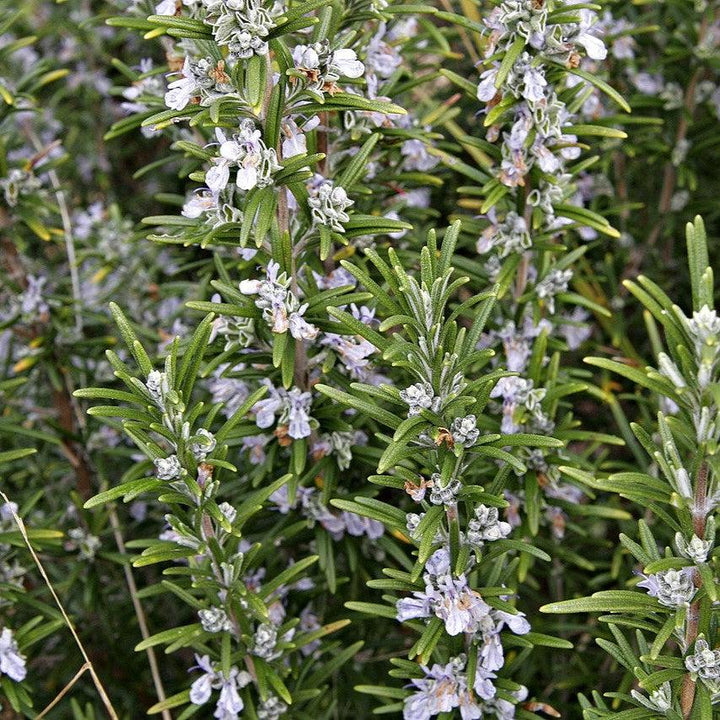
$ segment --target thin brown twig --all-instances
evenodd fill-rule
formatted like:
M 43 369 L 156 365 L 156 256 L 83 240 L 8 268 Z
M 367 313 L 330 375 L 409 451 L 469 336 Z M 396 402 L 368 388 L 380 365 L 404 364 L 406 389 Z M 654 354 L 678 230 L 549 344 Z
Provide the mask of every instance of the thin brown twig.
M 663 181 L 658 209 L 659 216 L 648 237 L 647 245 L 653 247 L 659 238 L 671 207 L 677 179 L 677 170 L 671 159 L 666 162 L 663 173 Z M 702 66 L 696 69 L 688 83 L 684 97 L 682 112 L 675 135 L 674 147 L 679 147 L 685 140 L 696 109 L 696 89 L 704 70 Z M 625 272 L 625 277 L 633 277 L 637 275 L 645 252 L 643 248 L 642 252 L 635 252 L 628 267 Z M 702 44 L 710 26 L 710 14 L 704 14 L 698 33 L 698 45 Z
M 48 174 L 56 199 L 62 222 L 66 251 L 69 267 L 73 300 L 73 311 L 76 332 L 82 333 L 83 326 L 81 308 L 81 291 L 71 218 L 63 190 L 58 176 L 55 170 L 51 169 Z M 38 152 L 44 152 L 43 144 L 29 125 L 24 125 L 26 134 L 32 144 Z
M 53 404 L 59 424 L 64 433 L 61 439 L 61 449 L 70 462 L 77 477 L 76 489 L 85 500 L 92 495 L 92 472 L 84 451 L 73 439 L 76 434 L 77 422 L 77 407 L 72 396 L 67 375 L 55 350 L 51 349 L 49 353 L 52 363 L 63 380 L 62 386 L 52 392 Z M 12 239 L 7 235 L 0 235 L 0 260 L 16 283 L 24 290 L 28 287 L 28 275 L 22 259 Z M 40 337 L 50 318 L 42 316 L 31 328 L 32 338 Z M 5 220 L 0 213 L 0 228 L 4 225 Z
M 124 563 L 123 568 L 126 581 L 135 613 L 143 640 L 147 640 L 150 635 L 145 613 L 139 598 L 137 587 L 130 566 Z M 154 648 L 146 647 L 146 653 L 156 694 L 159 702 L 165 701 L 167 696 L 162 681 Z M 109 512 L 109 517 L 116 545 L 120 553 L 126 556 L 126 550 L 120 524 L 115 507 L 111 506 Z M 172 720 L 172 716 L 166 708 L 162 713 L 163 720 Z
M 478 53 L 464 27 L 459 27 L 459 33 L 464 46 L 476 66 L 481 60 Z M 441 4 L 448 12 L 455 13 L 455 11 L 449 0 L 441 0 Z
M 66 695 L 80 678 L 89 668 L 88 664 L 85 662 L 71 680 L 39 715 L 37 716 L 35 720 L 41 720 L 41 718 L 46 717 L 50 710 L 52 710 Z
M 120 720 L 100 679 L 76 631 L 72 622 L 65 609 L 29 539 L 23 520 L 17 514 L 10 500 L 4 492 L 0 491 L 0 495 L 7 505 L 17 525 L 24 542 L 55 602 L 83 658 L 98 693 L 111 720 Z
M 72 394 L 73 389 L 67 374 L 60 365 L 57 357 L 53 355 L 54 363 L 63 380 L 62 388 L 53 392 L 54 404 L 60 426 L 68 435 L 61 445 L 61 449 L 73 468 L 77 478 L 76 489 L 85 500 L 91 496 L 94 473 L 91 466 L 82 449 L 70 439 L 76 432 L 77 427 L 84 427 L 84 419 Z M 6 266 L 16 282 L 23 288 L 27 287 L 27 278 L 24 267 L 14 244 L 8 237 L 4 236 L 0 238 L 3 251 L 2 255 Z M 124 574 L 143 639 L 150 637 L 146 617 L 138 596 L 137 587 L 129 567 L 124 565 Z M 152 648 L 147 648 L 146 652 L 154 685 L 159 702 L 165 701 L 166 696 L 160 675 L 156 656 Z M 115 509 L 112 506 L 109 515 L 115 541 L 120 553 L 126 554 L 120 526 Z M 166 709 L 162 714 L 163 720 L 173 720 L 170 712 Z M 72 267 L 74 261 L 74 248 L 72 254 L 68 250 L 68 260 Z M 66 238 L 72 238 L 71 228 L 65 225 Z M 68 224 L 70 216 L 65 213 Z M 68 247 L 74 247 L 70 241 Z M 58 189 L 58 196 L 62 194 Z

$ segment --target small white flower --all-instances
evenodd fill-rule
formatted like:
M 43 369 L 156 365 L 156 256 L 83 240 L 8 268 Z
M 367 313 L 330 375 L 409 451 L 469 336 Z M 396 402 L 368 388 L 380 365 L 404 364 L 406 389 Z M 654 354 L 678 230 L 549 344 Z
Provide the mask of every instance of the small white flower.
M 216 210 L 218 206 L 217 197 L 210 192 L 201 191 L 192 194 L 184 204 L 181 213 L 182 216 L 192 219 L 198 218 L 205 213 Z
M 491 542 L 508 536 L 512 529 L 510 524 L 499 519 L 499 512 L 497 507 L 488 507 L 482 504 L 475 508 L 475 518 L 468 523 L 467 539 L 470 544 L 481 546 L 486 542 Z
M 319 330 L 316 326 L 309 323 L 301 316 L 308 305 L 304 305 L 296 312 L 292 313 L 289 317 L 289 330 L 293 338 L 301 340 L 313 340 L 318 336 Z
M 298 45 L 293 50 L 292 55 L 295 66 L 300 69 L 308 71 L 318 70 L 320 66 L 320 57 L 318 51 L 314 46 Z
M 541 69 L 533 67 L 528 67 L 523 76 L 523 81 L 524 85 L 523 92 L 523 97 L 531 102 L 539 102 L 545 98 L 545 89 L 548 83 Z
M 257 714 L 258 720 L 277 720 L 287 711 L 288 706 L 278 698 L 274 696 L 271 696 L 257 708 Z M 306 646 L 301 649 L 305 650 Z
M 182 77 L 170 83 L 164 99 L 167 107 L 176 110 L 182 110 L 199 94 L 200 88 L 192 71 L 190 57 L 186 56 L 181 73 Z M 174 14 L 174 8 L 172 13 L 162 13 L 156 12 L 156 14 Z M 167 0 L 172 2 L 174 6 L 174 0 Z
M 405 167 L 410 170 L 418 170 L 424 172 L 430 170 L 438 164 L 439 158 L 429 153 L 425 142 L 417 139 L 405 140 L 401 147 L 401 153 L 405 158 L 404 163 Z
M 163 0 L 155 6 L 155 15 L 174 16 L 177 9 L 176 0 Z
M 205 178 L 205 182 L 212 193 L 216 196 L 227 186 L 230 176 L 230 172 L 228 162 L 221 159 L 215 160 L 215 165 L 206 172 Z
M 479 436 L 479 431 L 477 427 L 475 415 L 469 415 L 462 418 L 456 418 L 453 422 L 450 429 L 455 444 L 465 447 L 469 447 L 475 444 Z
M 276 658 L 276 646 L 278 639 L 278 633 L 277 629 L 274 625 L 267 623 L 261 623 L 256 630 L 251 650 L 252 654 L 256 656 L 268 660 Z
M 693 680 L 700 679 L 708 688 L 714 694 L 720 692 L 720 649 L 711 649 L 703 636 L 699 636 L 695 644 L 694 654 L 686 656 L 685 661 L 685 665 Z
M 14 639 L 12 631 L 8 628 L 3 628 L 0 634 L 0 674 L 4 674 L 17 683 L 24 680 L 27 673 L 25 656 L 19 652 L 17 641 Z
M 310 436 L 311 432 L 310 419 L 309 411 L 312 403 L 312 397 L 310 392 L 303 392 L 298 388 L 292 388 L 288 393 L 288 397 L 289 407 L 287 412 L 288 416 L 288 435 L 294 439 L 301 439 Z
M 196 705 L 204 705 L 209 701 L 214 689 L 219 689 L 220 693 L 213 716 L 218 720 L 237 720 L 245 706 L 238 692 L 251 682 L 252 678 L 247 671 L 239 671 L 237 667 L 232 666 L 227 676 L 217 669 L 212 663 L 207 655 L 201 657 L 196 655 L 197 669 L 203 670 L 203 674 L 194 681 L 190 689 L 189 700 Z
M 332 53 L 330 61 L 330 71 L 342 77 L 346 77 L 354 79 L 361 77 L 365 71 L 365 67 L 363 63 L 357 59 L 357 54 L 352 49 L 339 49 Z
M 579 26 L 580 32 L 574 39 L 578 43 L 584 47 L 589 58 L 596 60 L 604 60 L 607 55 L 607 50 L 602 40 L 590 32 L 593 25 L 595 16 L 594 13 L 587 9 L 580 10 L 581 21 Z
M 480 82 L 477 89 L 477 99 L 484 102 L 488 102 L 493 99 L 498 92 L 498 90 L 495 84 L 498 71 L 498 68 L 492 68 L 483 72 L 480 77 Z
M 688 607 L 697 591 L 693 581 L 694 568 L 685 567 L 681 569 L 668 569 L 648 576 L 636 585 L 645 589 L 651 597 L 657 598 L 660 604 L 670 608 Z

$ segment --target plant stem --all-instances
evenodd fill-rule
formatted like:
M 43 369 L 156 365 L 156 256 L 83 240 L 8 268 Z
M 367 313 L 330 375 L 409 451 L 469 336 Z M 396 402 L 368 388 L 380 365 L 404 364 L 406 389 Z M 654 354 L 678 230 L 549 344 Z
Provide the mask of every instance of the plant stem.
M 667 215 L 670 210 L 677 179 L 677 172 L 672 160 L 668 160 L 664 169 L 662 186 L 658 211 L 659 217 L 648 238 L 647 245 L 652 246 L 656 243 L 662 231 Z M 675 136 L 674 147 L 680 145 L 686 138 L 689 127 L 694 115 L 696 104 L 695 98 L 697 85 L 704 71 L 703 67 L 698 67 L 693 74 L 687 86 L 684 98 L 682 113 L 679 120 Z M 703 44 L 709 28 L 709 15 L 705 13 L 699 30 L 697 44 Z M 636 275 L 639 268 L 639 257 L 635 258 L 638 263 L 632 275 Z
M 705 532 L 707 510 L 706 506 L 709 466 L 707 461 L 702 461 L 698 473 L 693 506 L 693 525 L 694 533 L 700 538 L 704 538 Z M 696 684 L 688 672 L 684 677 L 682 686 L 680 699 L 682 715 L 684 720 L 689 720 L 693 708 L 696 691 Z M 696 640 L 698 635 L 700 615 L 700 602 L 696 600 L 691 605 L 688 611 L 685 639 L 685 651 L 689 650 Z M 693 580 L 697 588 L 702 583 L 697 567 L 693 573 Z

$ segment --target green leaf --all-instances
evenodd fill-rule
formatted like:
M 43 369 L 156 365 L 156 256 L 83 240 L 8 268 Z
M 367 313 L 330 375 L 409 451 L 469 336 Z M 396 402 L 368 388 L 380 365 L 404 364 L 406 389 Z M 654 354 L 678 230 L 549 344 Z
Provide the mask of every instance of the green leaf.
M 363 144 L 359 151 L 355 154 L 339 176 L 336 183 L 346 189 L 350 188 L 361 178 L 366 174 L 366 165 L 371 154 L 380 137 L 379 133 L 372 133 Z
M 513 550 L 530 555 L 547 562 L 551 561 L 551 557 L 545 552 L 539 548 L 531 544 L 517 540 L 505 538 L 492 543 L 490 551 L 486 554 L 485 559 L 487 560 L 500 555 L 508 551 Z
M 153 478 L 144 478 L 124 483 L 107 491 L 102 492 L 86 501 L 83 506 L 86 510 L 104 504 L 125 495 L 124 501 L 127 502 L 141 494 L 147 492 L 154 490 L 167 489 L 168 486 L 166 482 Z
M 503 58 L 495 80 L 495 87 L 499 89 L 505 82 L 513 66 L 525 47 L 526 41 L 522 35 L 518 34 L 512 44 L 507 50 Z
M 585 357 L 584 362 L 590 365 L 609 370 L 618 374 L 647 389 L 672 398 L 676 397 L 674 386 L 668 381 L 661 381 L 653 377 L 649 377 L 647 373 L 629 365 L 605 358 L 589 357 Z
M 318 669 L 304 680 L 303 685 L 308 688 L 318 687 L 360 651 L 364 644 L 363 641 L 359 641 L 342 650 L 330 660 L 325 659 L 323 663 L 319 665 Z
M 318 555 L 312 555 L 296 562 L 285 570 L 274 576 L 272 580 L 262 585 L 258 593 L 261 598 L 266 598 L 281 586 L 288 584 L 293 578 L 318 561 Z
M 374 603 L 355 601 L 347 601 L 344 605 L 347 609 L 369 615 L 375 617 L 383 617 L 395 620 L 397 616 L 397 612 L 395 608 L 386 605 L 382 605 Z
M 186 17 L 162 15 L 152 15 L 147 18 L 147 22 L 155 27 L 160 26 L 167 29 L 176 30 L 176 37 L 190 37 L 195 38 L 199 36 L 201 37 L 212 38 L 212 30 L 209 26 L 201 21 Z
M 529 632 L 522 636 L 529 641 L 534 645 L 562 649 L 572 649 L 573 645 L 570 641 L 552 636 L 534 632 Z
M 540 611 L 544 613 L 562 614 L 604 612 L 619 613 L 617 612 L 630 613 L 637 612 L 642 614 L 662 610 L 657 600 L 644 593 L 619 590 L 609 590 L 595 593 L 589 597 L 568 600 L 547 604 L 541 607 Z
M 562 66 L 565 71 L 577 75 L 596 87 L 607 95 L 628 113 L 632 112 L 631 107 L 617 91 L 599 77 L 583 70 L 566 66 Z
M 0 464 L 7 463 L 36 453 L 38 451 L 34 448 L 20 448 L 13 450 L 0 452 Z
M 625 139 L 629 136 L 623 131 L 615 128 L 599 125 L 572 125 L 567 127 L 567 133 L 575 135 L 579 137 L 586 136 L 595 136 L 619 139 Z
M 151 714 L 157 714 L 169 709 L 184 705 L 190 702 L 189 697 L 190 693 L 190 689 L 187 689 L 151 706 L 146 713 Z
M 377 405 L 361 399 L 348 393 L 323 384 L 317 384 L 315 387 L 316 390 L 343 405 L 351 407 L 364 413 L 375 420 L 394 429 L 400 425 L 401 421 L 398 417 Z
M 204 356 L 212 329 L 214 315 L 208 314 L 196 329 L 188 345 L 184 350 L 183 357 L 177 376 L 177 387 L 186 403 L 189 401 L 195 381 L 197 380 L 199 368 Z
M 182 639 L 195 638 L 204 632 L 200 623 L 193 623 L 193 624 L 172 628 L 153 635 L 138 643 L 135 648 L 136 651 L 141 651 L 160 644 L 170 644 Z
M 360 497 L 356 497 L 355 501 L 351 501 L 339 499 L 333 499 L 331 503 L 334 507 L 376 520 L 390 527 L 406 531 L 406 513 L 395 507 L 381 501 L 370 498 Z
M 354 691 L 365 694 L 370 694 L 376 696 L 397 699 L 403 699 L 408 696 L 408 692 L 400 688 L 396 688 L 384 686 L 359 685 L 354 687 Z
M 110 302 L 109 307 L 112 315 L 124 341 L 143 373 L 147 376 L 153 369 L 152 363 L 145 352 L 129 322 L 117 304 Z
M 290 23 L 318 9 L 328 5 L 333 1 L 331 0 L 308 0 L 307 2 L 296 5 L 284 12 L 276 21 L 278 25 L 282 28 L 283 25 Z

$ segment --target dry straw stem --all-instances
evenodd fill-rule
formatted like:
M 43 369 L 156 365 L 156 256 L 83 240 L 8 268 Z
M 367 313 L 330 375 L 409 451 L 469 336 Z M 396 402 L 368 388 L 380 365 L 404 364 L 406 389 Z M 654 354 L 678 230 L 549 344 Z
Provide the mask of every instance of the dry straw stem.
M 138 591 L 131 568 L 128 564 L 124 564 L 123 568 L 127 584 L 131 597 L 134 609 L 143 640 L 147 640 L 150 636 L 146 618 L 142 605 L 138 596 Z M 154 648 L 148 647 L 146 652 L 157 697 L 159 702 L 165 702 L 166 694 L 163 686 L 155 653 Z M 109 517 L 115 541 L 120 553 L 126 556 L 126 551 L 119 521 L 115 507 L 111 505 L 109 511 Z M 173 720 L 169 710 L 165 709 L 161 712 L 163 720 Z
M 83 326 L 81 310 L 81 291 L 72 225 L 70 214 L 64 193 L 56 171 L 54 169 L 47 172 L 55 194 L 62 221 L 67 256 L 68 260 L 73 298 L 73 307 L 75 323 L 75 328 L 78 333 L 82 332 Z M 28 137 L 37 151 L 41 153 L 44 149 L 40 140 L 30 127 L 26 125 L 25 130 Z
M 0 495 L 7 504 L 16 523 L 23 539 L 40 573 L 64 619 L 67 626 L 85 662 L 72 680 L 40 715 L 41 718 L 58 702 L 86 670 L 90 673 L 98 693 L 111 720 L 120 720 L 118 716 L 73 625 L 58 596 L 39 558 L 33 548 L 22 520 L 14 510 L 10 500 L 4 492 L 0 491 Z

